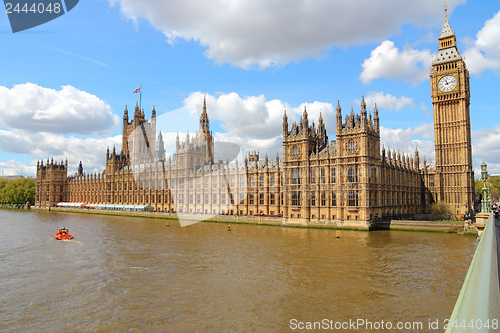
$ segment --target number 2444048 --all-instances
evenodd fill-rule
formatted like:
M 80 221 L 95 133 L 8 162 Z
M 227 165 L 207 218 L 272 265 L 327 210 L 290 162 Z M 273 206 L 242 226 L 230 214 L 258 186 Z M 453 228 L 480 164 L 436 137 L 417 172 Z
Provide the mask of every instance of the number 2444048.
M 30 6 L 25 2 L 23 6 L 19 3 L 15 4 L 11 3 L 6 3 L 6 14 L 19 13 L 17 14 L 24 13 L 35 13 L 33 14 L 40 13 L 55 13 L 57 14 L 61 12 L 61 3 L 56 3 L 54 4 L 50 3 L 46 5 L 43 3 L 34 3 Z

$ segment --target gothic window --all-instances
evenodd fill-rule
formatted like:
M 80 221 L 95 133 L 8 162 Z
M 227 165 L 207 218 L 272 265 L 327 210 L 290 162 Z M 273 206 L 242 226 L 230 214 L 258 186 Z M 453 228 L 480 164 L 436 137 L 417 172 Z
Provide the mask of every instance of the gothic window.
M 262 193 L 260 194 L 259 195 L 259 203 L 260 205 L 264 205 L 264 194 Z
M 429 186 L 430 188 L 434 187 L 434 176 L 429 176 Z
M 311 206 L 315 206 L 316 204 L 316 196 L 315 194 L 317 193 L 313 192 L 311 194 Z
M 335 191 L 332 191 L 332 206 L 337 206 L 336 193 Z
M 206 194 L 204 196 L 204 202 L 205 204 L 209 204 L 209 196 L 210 195 Z
M 336 183 L 336 168 L 333 168 L 331 171 L 331 181 L 332 183 Z
M 274 205 L 275 203 L 275 194 L 270 194 L 270 205 Z
M 315 184 L 316 182 L 315 169 L 313 169 L 315 168 L 311 169 L 311 184 Z
M 252 204 L 250 205 L 254 204 L 254 196 L 253 194 L 249 194 L 248 197 L 248 204 Z
M 275 186 L 275 175 L 273 174 L 274 175 L 270 175 L 270 186 L 273 187 Z
M 298 151 L 298 147 L 295 145 L 294 147 L 293 145 L 292 152 L 293 157 L 298 157 L 299 153 Z
M 235 176 L 233 175 L 231 175 L 230 180 L 230 187 L 233 188 L 235 187 Z
M 321 192 L 321 206 L 326 206 L 326 196 L 325 192 Z
M 260 175 L 259 178 L 259 187 L 264 187 L 264 175 Z
M 213 194 L 212 199 L 212 204 L 217 204 L 217 194 Z
M 357 191 L 348 191 L 348 206 L 350 206 L 354 207 L 358 206 L 358 195 Z
M 205 189 L 208 189 L 209 187 L 209 178 L 207 178 L 209 177 L 205 178 Z
M 226 196 L 227 195 L 223 194 L 221 196 L 221 204 L 224 204 L 222 205 L 226 204 Z
M 293 206 L 300 206 L 300 192 L 298 191 L 293 191 L 291 194 L 292 207 Z
M 250 176 L 249 177 L 249 187 L 254 187 L 254 176 L 252 175 Z
M 295 185 L 299 185 L 300 183 L 300 170 L 296 168 L 291 170 L 291 184 Z
M 349 153 L 354 153 L 355 151 L 355 141 L 351 139 L 348 143 L 348 149 Z
M 239 184 L 240 189 L 243 189 L 245 186 L 244 180 L 244 176 L 240 176 L 239 178 L 240 186 Z
M 356 183 L 358 180 L 358 167 L 356 166 L 351 166 L 347 168 L 347 182 L 352 183 Z
M 321 168 L 320 173 L 321 171 L 321 182 L 322 184 L 326 183 L 326 177 L 325 168 Z

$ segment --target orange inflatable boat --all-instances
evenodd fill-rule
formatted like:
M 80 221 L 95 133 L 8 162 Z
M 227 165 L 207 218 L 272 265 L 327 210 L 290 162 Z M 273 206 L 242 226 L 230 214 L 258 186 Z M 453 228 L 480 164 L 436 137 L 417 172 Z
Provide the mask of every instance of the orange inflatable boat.
M 58 240 L 72 239 L 74 238 L 69 232 L 66 228 L 62 228 L 54 235 L 57 241 Z

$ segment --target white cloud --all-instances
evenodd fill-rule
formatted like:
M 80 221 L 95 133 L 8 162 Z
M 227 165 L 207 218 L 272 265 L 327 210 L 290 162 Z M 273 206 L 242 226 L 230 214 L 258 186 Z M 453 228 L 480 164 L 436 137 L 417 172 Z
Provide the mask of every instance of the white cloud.
M 463 53 L 469 70 L 471 74 L 478 74 L 487 70 L 492 70 L 498 73 L 500 72 L 500 12 L 497 12 L 492 19 L 486 21 L 482 29 L 476 34 L 476 40 L 472 42 L 472 46 Z
M 367 84 L 374 80 L 381 78 L 385 78 L 397 81 L 404 81 L 415 85 L 428 79 L 428 70 L 431 64 L 431 54 L 429 50 L 424 50 L 404 49 L 401 51 L 396 47 L 393 42 L 389 40 L 385 40 L 371 52 L 370 58 L 366 59 L 362 65 L 363 70 L 359 77 L 363 83 Z
M 58 91 L 53 89 L 45 88 L 33 83 L 17 84 L 11 89 L 0 85 L 0 124 L 8 128 L 37 132 L 43 132 L 59 134 L 80 134 L 84 135 L 109 133 L 114 126 L 118 124 L 119 118 L 113 114 L 110 106 L 95 96 L 68 85 L 63 87 Z
M 414 104 L 412 98 L 402 96 L 398 98 L 390 94 L 385 94 L 382 92 L 369 92 L 365 98 L 365 103 L 366 101 L 368 109 L 373 109 L 376 102 L 377 108 L 386 110 L 391 111 L 399 111 L 404 108 L 408 107 L 413 109 Z M 356 103 L 360 103 L 360 101 L 356 100 Z
M 36 165 L 36 160 L 41 159 L 53 158 L 57 162 L 68 159 L 71 174 L 76 171 L 80 160 L 82 162 L 86 172 L 99 172 L 104 170 L 106 148 L 116 146 L 118 153 L 121 148 L 121 136 L 105 138 L 88 138 L 66 137 L 56 134 L 39 132 L 37 133 L 32 133 L 16 130 L 6 131 L 1 129 L 0 134 L 0 150 L 11 153 L 16 153 L 30 156 L 34 159 L 30 165 Z M 21 174 L 29 176 L 34 176 L 34 170 L 30 167 L 20 165 L 18 168 L 11 168 L 14 174 Z M 27 174 L 23 172 L 31 172 Z
M 443 18 L 442 3 L 431 0 L 402 1 L 398 0 L 311 1 L 307 0 L 279 1 L 255 0 L 251 1 L 218 0 L 202 2 L 194 0 L 177 1 L 171 0 L 108 0 L 113 5 L 118 4 L 123 14 L 138 26 L 141 19 L 146 19 L 157 29 L 163 32 L 169 43 L 174 44 L 177 39 L 197 42 L 207 48 L 206 56 L 218 63 L 227 63 L 247 69 L 256 66 L 263 68 L 295 62 L 307 57 L 317 57 L 334 46 L 344 47 L 365 42 L 377 42 L 394 34 L 404 24 L 414 24 L 418 26 L 436 26 Z M 449 12 L 458 4 L 465 3 L 465 0 L 449 0 Z
M 290 125 L 302 115 L 305 106 L 312 124 L 313 119 L 317 125 L 318 119 L 321 112 L 328 132 L 335 129 L 335 116 L 333 104 L 316 101 L 312 103 L 303 103 L 297 107 L 293 107 L 279 100 L 272 100 L 268 101 L 264 95 L 241 97 L 235 92 L 227 94 L 222 94 L 218 96 L 205 95 L 207 104 L 207 110 L 211 122 L 218 121 L 223 130 L 231 137 L 249 138 L 256 139 L 271 139 L 282 134 L 282 122 L 285 109 L 286 110 Z M 201 112 L 204 95 L 200 92 L 190 94 L 184 101 L 184 110 L 189 110 L 191 117 L 195 114 L 197 120 Z
M 479 167 L 483 159 L 488 165 L 488 172 L 491 174 L 500 174 L 500 124 L 497 125 L 489 129 L 484 129 L 472 131 L 473 149 L 474 164 L 476 168 L 476 178 L 480 175 L 480 171 Z
M 36 160 L 34 165 L 31 164 L 27 165 L 17 161 L 9 160 L 10 161 L 0 162 L 0 168 L 1 172 L 0 176 L 5 176 L 20 175 L 34 177 L 36 173 Z
M 433 129 L 433 124 L 422 124 L 414 128 L 400 129 L 393 129 L 380 126 L 381 142 L 385 147 L 387 151 L 389 149 L 398 151 L 402 154 L 406 154 L 414 157 L 415 149 L 418 148 L 420 158 L 422 163 L 425 156 L 427 163 L 434 159 L 435 154 L 434 152 Z
M 29 166 L 21 163 L 1 162 L 5 174 L 21 174 L 29 176 L 35 176 L 35 167 L 37 159 L 53 158 L 57 161 L 68 159 L 70 170 L 76 171 L 79 161 L 83 162 L 85 169 L 89 172 L 100 171 L 104 169 L 106 147 L 116 145 L 120 150 L 121 142 L 121 136 L 105 137 L 119 122 L 119 118 L 113 114 L 110 106 L 95 96 L 71 86 L 63 86 L 60 90 L 48 89 L 32 83 L 17 84 L 11 89 L 0 86 L 0 123 L 4 128 L 0 133 L 0 150 L 9 153 L 27 155 L 33 158 Z M 86 137 L 89 135 L 99 135 L 99 138 Z M 84 137 L 75 137 L 80 134 Z

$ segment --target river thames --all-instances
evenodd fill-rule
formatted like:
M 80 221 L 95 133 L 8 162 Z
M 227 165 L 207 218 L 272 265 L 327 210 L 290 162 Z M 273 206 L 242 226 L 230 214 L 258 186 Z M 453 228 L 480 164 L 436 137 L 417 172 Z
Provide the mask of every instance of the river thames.
M 304 331 L 293 324 L 328 320 L 335 322 L 362 320 L 374 322 L 422 322 L 423 329 L 405 331 L 442 332 L 444 320 L 450 317 L 477 244 L 475 237 L 439 233 L 384 231 L 340 231 L 340 238 L 335 238 L 335 230 L 307 229 L 233 224 L 229 233 L 226 224 L 200 223 L 183 228 L 175 221 L 166 220 L 24 211 L 0 210 L 0 319 L 0 332 L 278 332 Z M 64 225 L 76 237 L 70 241 L 55 241 L 53 234 Z M 439 321 L 440 330 L 428 329 L 428 322 Z M 376 330 L 394 332 L 399 330 Z

